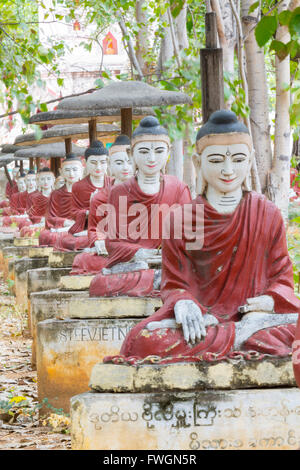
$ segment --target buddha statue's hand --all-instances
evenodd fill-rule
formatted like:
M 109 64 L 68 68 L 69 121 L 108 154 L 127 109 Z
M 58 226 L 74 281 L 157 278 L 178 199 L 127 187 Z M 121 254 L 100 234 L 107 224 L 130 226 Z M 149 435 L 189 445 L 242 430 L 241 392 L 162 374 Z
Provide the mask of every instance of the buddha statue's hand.
M 185 339 L 187 343 L 190 342 L 195 345 L 195 341 L 200 341 L 205 338 L 206 334 L 205 323 L 201 310 L 195 302 L 191 300 L 179 300 L 174 307 L 174 311 L 176 323 L 181 324 L 183 330 L 183 334 Z
M 132 261 L 135 261 L 146 260 L 154 256 L 157 256 L 159 252 L 159 250 L 157 249 L 148 249 L 142 248 L 137 251 L 132 259 Z
M 261 295 L 263 296 L 252 297 L 254 298 L 248 298 L 245 305 L 239 307 L 238 310 L 240 313 L 255 312 L 261 312 L 261 311 L 269 313 L 274 313 L 274 300 L 271 296 L 265 295 Z
M 66 219 L 63 224 L 64 227 L 68 227 L 68 228 L 72 226 L 75 222 L 75 221 L 68 219 Z
M 95 246 L 97 255 L 101 256 L 99 255 L 107 254 L 107 251 L 105 245 L 105 240 L 96 240 L 94 244 Z

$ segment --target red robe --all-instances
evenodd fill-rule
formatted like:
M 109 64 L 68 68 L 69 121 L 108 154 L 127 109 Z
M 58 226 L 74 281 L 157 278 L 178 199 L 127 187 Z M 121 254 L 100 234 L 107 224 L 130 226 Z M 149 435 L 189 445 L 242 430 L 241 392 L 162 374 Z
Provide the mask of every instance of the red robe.
M 12 207 L 10 208 L 4 209 L 5 212 L 7 216 L 3 218 L 3 226 L 8 226 L 12 223 L 16 223 L 18 224 L 20 222 L 20 218 L 18 218 L 14 219 L 13 215 L 21 215 L 25 213 L 27 209 L 28 205 L 27 202 L 30 195 L 29 195 L 27 191 L 23 191 L 25 192 L 18 193 L 12 196 Z M 24 219 L 22 218 L 21 220 L 27 220 L 27 216 L 25 215 L 24 214 Z
M 162 221 L 163 217 L 159 216 L 153 209 L 160 205 L 164 205 L 169 208 L 176 204 L 185 204 L 191 201 L 190 192 L 186 184 L 180 181 L 174 176 L 167 175 L 162 178 L 159 192 L 153 195 L 145 194 L 140 188 L 134 176 L 124 183 L 118 185 L 111 190 L 108 203 L 114 206 L 116 211 L 116 234 L 111 236 L 109 234 L 106 239 L 106 246 L 109 256 L 107 259 L 106 267 L 110 267 L 121 262 L 130 261 L 140 248 L 153 249 L 160 248 L 163 234 L 162 229 Z M 123 292 L 129 295 L 135 296 L 140 295 L 144 296 L 146 291 L 151 295 L 152 287 L 150 292 L 148 287 L 153 285 L 153 270 L 147 270 L 133 273 L 104 276 L 100 273 L 94 278 L 90 286 L 90 296 L 107 296 L 118 295 Z M 134 208 L 135 204 L 143 204 L 148 217 L 141 225 L 141 235 L 137 238 L 132 238 L 128 232 L 134 221 L 139 217 L 139 213 L 131 215 L 128 212 Z M 127 201 L 121 210 L 121 196 Z M 153 234 L 154 227 L 158 227 L 155 237 Z M 124 219 L 121 216 L 128 215 Z M 126 239 L 122 238 L 127 234 Z M 139 232 L 138 227 L 135 231 Z
M 38 195 L 38 194 L 42 194 L 37 190 L 35 190 L 27 195 L 26 204 L 26 210 L 27 216 L 17 221 L 17 226 L 21 229 L 26 226 L 32 225 L 32 221 L 29 216 L 30 212 L 31 213 L 35 215 L 38 211 L 38 208 L 34 209 L 33 206 L 35 200 Z M 35 203 L 35 207 L 37 207 L 36 205 Z
M 5 195 L 8 200 L 8 201 L 5 200 L 0 202 L 0 208 L 4 208 L 9 206 L 12 195 L 18 192 L 18 188 L 17 184 L 15 180 L 13 180 L 11 185 L 8 181 L 6 184 L 6 186 Z
M 0 208 L 5 208 L 10 206 L 12 196 L 17 193 L 18 193 L 18 188 L 17 184 L 15 180 L 13 180 L 11 185 L 8 181 L 6 184 L 6 186 L 5 195 L 8 200 L 8 201 L 5 200 L 0 202 Z
M 59 235 L 59 233 L 50 231 L 51 228 L 60 228 L 64 226 L 64 221 L 71 218 L 71 203 L 72 193 L 67 191 L 66 185 L 61 188 L 53 191 L 50 196 L 47 210 L 46 214 L 45 229 L 40 233 L 39 242 L 40 246 L 53 246 L 55 242 Z
M 96 240 L 100 239 L 97 231 L 97 227 L 103 216 L 97 215 L 97 209 L 102 204 L 107 204 L 109 193 L 111 189 L 111 185 L 109 183 L 106 187 L 99 189 L 97 194 L 91 200 L 88 221 L 88 235 L 89 247 L 93 247 Z M 100 272 L 102 268 L 106 266 L 106 262 L 107 258 L 100 256 L 95 253 L 79 253 L 74 259 L 71 274 L 77 275 L 78 274 L 96 274 Z M 102 239 L 104 239 L 104 234 Z
M 202 355 L 206 352 L 213 352 L 223 356 L 231 350 L 235 339 L 235 322 L 241 318 L 237 307 L 246 304 L 247 298 L 263 295 L 272 296 L 275 302 L 274 311 L 279 314 L 300 312 L 300 302 L 294 294 L 292 264 L 288 255 L 284 224 L 280 213 L 276 206 L 261 195 L 252 192 L 246 194 L 234 213 L 226 215 L 219 213 L 200 195 L 192 204 L 193 229 L 195 229 L 196 206 L 201 203 L 204 207 L 204 244 L 202 249 L 188 251 L 185 247 L 186 238 L 163 240 L 163 265 L 161 295 L 164 304 L 161 309 L 132 329 L 122 346 L 121 355 L 143 357 L 153 354 L 163 357 L 181 355 Z M 185 342 L 181 329 L 165 329 L 163 335 L 159 329 L 143 334 L 144 328 L 148 322 L 174 317 L 174 305 L 181 299 L 192 299 L 201 309 L 202 313 L 210 312 L 219 320 L 219 324 L 213 327 L 208 327 L 206 338 L 192 347 Z M 277 355 L 288 355 L 291 351 L 291 344 L 296 325 L 285 325 L 259 331 L 245 342 L 242 349 Z
M 69 231 L 66 233 L 61 233 L 56 240 L 54 248 L 59 251 L 74 251 L 81 250 L 89 246 L 88 240 L 88 236 L 75 237 L 72 235 L 87 229 L 86 224 L 87 220 L 86 213 L 90 207 L 90 195 L 99 188 L 93 185 L 89 175 L 82 180 L 73 184 L 72 190 L 71 209 L 71 219 L 75 221 L 74 225 L 70 227 Z M 109 187 L 111 183 L 111 178 L 105 175 L 103 188 Z

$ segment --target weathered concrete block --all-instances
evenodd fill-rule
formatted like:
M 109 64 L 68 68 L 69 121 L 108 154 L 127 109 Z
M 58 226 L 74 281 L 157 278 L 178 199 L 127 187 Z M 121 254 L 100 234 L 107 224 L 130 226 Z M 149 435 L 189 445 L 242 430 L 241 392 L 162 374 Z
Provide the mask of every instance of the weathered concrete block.
M 36 328 L 38 323 L 44 320 L 55 318 L 63 319 L 72 318 L 76 318 L 80 319 L 87 318 L 130 318 L 137 317 L 141 318 L 152 315 L 161 305 L 161 300 L 156 298 L 140 298 L 126 297 L 104 298 L 90 298 L 88 291 L 61 291 L 57 289 L 53 290 L 32 293 L 30 296 L 31 326 L 31 333 L 33 338 L 32 349 L 32 365 L 34 366 L 36 362 L 35 356 L 36 346 Z
M 18 306 L 22 309 L 26 310 L 28 306 L 27 295 L 27 274 L 28 270 L 42 267 L 46 266 L 48 262 L 48 258 L 21 258 L 20 260 L 16 260 L 14 264 L 15 280 L 16 302 Z
M 272 389 L 192 391 L 187 392 L 133 393 L 84 393 L 71 398 L 71 430 L 73 450 L 214 450 L 275 450 L 300 449 L 300 390 L 296 388 L 277 388 Z
M 40 321 L 37 326 L 37 356 L 38 395 L 40 403 L 45 397 L 54 408 L 63 408 L 64 412 L 69 412 L 70 398 L 76 394 L 87 390 L 92 367 L 106 356 L 118 354 L 127 332 L 139 321 L 132 319 L 99 319 L 77 320 L 53 320 Z
M 28 246 L 37 246 L 39 245 L 39 241 L 38 238 L 26 237 L 22 237 L 18 238 L 14 238 L 14 246 L 20 247 L 23 246 L 23 247 Z
M 30 247 L 21 247 L 10 246 L 3 248 L 2 252 L 3 254 L 3 277 L 5 281 L 9 278 L 9 271 L 10 272 L 10 276 L 12 275 L 13 269 L 11 269 L 11 263 L 24 257 L 28 256 L 29 248 Z M 14 275 L 13 277 L 10 277 L 12 279 L 14 279 Z
M 28 270 L 27 277 L 27 281 L 28 283 L 27 288 L 28 296 L 29 298 L 31 293 L 55 289 L 58 288 L 60 281 L 61 277 L 66 275 L 70 272 L 71 268 L 54 268 L 44 267 L 39 269 Z
M 59 252 L 53 251 L 49 256 L 49 266 L 57 268 L 62 267 L 72 267 L 73 261 L 75 257 L 80 252 Z
M 65 276 L 61 277 L 61 280 L 59 288 L 61 290 L 66 290 L 77 291 L 88 290 L 91 282 L 94 277 L 94 275 L 73 275 L 75 276 L 69 275 L 71 276 Z
M 2 249 L 9 246 L 13 245 L 13 243 L 14 237 L 10 234 L 6 234 L 0 233 L 0 269 L 2 272 L 3 268 L 3 256 Z
M 49 257 L 50 253 L 52 253 L 53 249 L 52 247 L 44 247 L 37 246 L 35 247 L 29 247 L 29 251 L 28 256 L 30 258 L 34 258 Z
M 137 366 L 108 364 L 98 363 L 92 370 L 90 381 L 91 390 L 102 392 L 130 392 L 134 393 L 151 392 L 219 389 L 233 389 L 296 386 L 293 370 L 291 356 L 283 358 L 266 357 L 261 360 L 236 360 L 212 362 L 180 363 L 162 365 L 146 364 Z M 123 367 L 123 376 L 126 377 L 126 369 L 130 369 L 130 379 L 127 384 L 123 380 L 120 385 L 117 380 Z M 109 377 L 103 383 L 102 376 Z

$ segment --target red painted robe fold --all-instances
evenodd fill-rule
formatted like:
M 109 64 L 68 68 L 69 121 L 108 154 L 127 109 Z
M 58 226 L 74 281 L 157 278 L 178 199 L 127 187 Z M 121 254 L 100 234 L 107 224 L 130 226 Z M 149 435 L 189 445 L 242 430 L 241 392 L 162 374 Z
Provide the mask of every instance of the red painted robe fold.
M 10 206 L 11 197 L 15 194 L 18 193 L 18 187 L 16 181 L 13 180 L 11 185 L 8 181 L 6 184 L 6 186 L 5 195 L 8 200 L 8 201 L 5 200 L 0 202 L 0 208 L 4 208 Z
M 41 220 L 43 216 L 44 218 L 46 214 L 49 201 L 49 196 L 44 196 L 41 191 L 37 191 L 33 196 L 32 199 L 32 203 L 28 213 L 30 219 L 33 224 L 39 223 Z
M 164 304 L 162 308 L 149 318 L 145 319 L 130 332 L 122 346 L 121 354 L 143 357 L 149 354 L 164 356 L 183 354 L 195 355 L 210 352 L 225 354 L 232 348 L 234 341 L 234 323 L 241 318 L 237 308 L 246 303 L 247 298 L 263 295 L 272 296 L 275 302 L 274 311 L 279 314 L 300 312 L 300 302 L 294 294 L 292 264 L 288 255 L 284 225 L 280 212 L 275 205 L 261 195 L 252 192 L 246 194 L 233 214 L 225 215 L 220 214 L 200 195 L 192 204 L 193 230 L 196 224 L 196 207 L 201 203 L 204 207 L 204 246 L 200 249 L 190 250 L 186 249 L 186 238 L 163 240 L 163 265 L 161 294 Z M 207 327 L 207 337 L 193 348 L 185 342 L 181 329 L 165 329 L 160 338 L 160 329 L 145 333 L 144 329 L 149 321 L 159 321 L 166 318 L 174 318 L 174 305 L 180 299 L 189 299 L 198 304 L 203 313 L 210 312 L 221 322 L 216 327 Z M 294 324 L 280 327 L 284 339 L 275 334 L 278 327 L 259 331 L 248 340 L 249 348 L 277 355 L 285 355 L 291 353 L 291 340 L 295 328 Z M 173 225 L 176 218 L 173 213 Z
M 33 223 L 29 216 L 29 215 L 33 209 L 33 202 L 36 196 L 39 192 L 40 191 L 36 190 L 27 195 L 26 204 L 26 212 L 27 216 L 18 221 L 17 222 L 17 226 L 21 229 L 26 226 L 28 226 L 32 224 Z
M 75 220 L 74 224 L 67 233 L 60 233 L 55 243 L 54 248 L 59 251 L 79 251 L 89 246 L 88 238 L 87 236 L 75 237 L 72 235 L 86 229 L 87 220 L 86 213 L 90 207 L 90 198 L 92 193 L 98 189 L 103 189 L 95 186 L 92 184 L 89 175 L 82 180 L 74 184 L 72 188 L 71 215 L 71 219 Z M 103 188 L 108 188 L 111 184 L 111 178 L 105 175 L 104 180 L 104 184 Z
M 164 218 L 174 204 L 185 204 L 191 201 L 190 191 L 186 184 L 180 181 L 175 176 L 167 175 L 162 178 L 159 192 L 153 195 L 143 193 L 134 176 L 122 184 L 120 184 L 111 190 L 108 203 L 114 206 L 116 211 L 116 233 L 106 237 L 106 247 L 109 254 L 107 261 L 106 267 L 110 267 L 121 262 L 130 261 L 140 248 L 155 249 L 160 248 L 163 236 L 162 225 L 162 221 L 163 217 L 158 213 L 158 208 L 163 206 L 166 210 Z M 90 288 L 90 296 L 116 295 L 120 292 L 127 292 L 127 295 L 137 296 L 137 289 L 133 286 L 132 279 L 132 275 L 124 274 L 114 277 L 115 283 L 111 277 L 109 292 L 105 293 L 103 286 L 107 281 L 100 272 L 92 281 Z M 137 275 L 136 280 L 139 284 L 142 292 L 148 289 L 149 283 L 153 276 L 149 269 L 143 276 L 145 286 Z M 133 227 L 134 222 L 139 217 L 141 209 L 135 204 L 142 204 L 145 211 L 140 227 L 136 227 L 136 234 L 134 238 L 130 232 Z M 129 276 L 131 280 L 130 284 L 132 289 L 125 290 L 129 287 L 128 280 Z M 136 206 L 137 212 L 133 210 Z M 125 239 L 121 238 L 127 235 Z
M 3 217 L 3 226 L 8 226 L 12 223 L 16 223 L 18 226 L 21 221 L 25 221 L 26 220 L 29 226 L 30 222 L 26 214 L 23 219 L 18 218 L 14 219 L 13 215 L 24 215 L 31 206 L 31 195 L 35 193 L 30 193 L 30 194 L 26 191 L 19 193 L 13 196 L 15 197 L 13 207 L 16 211 L 10 215 L 10 212 L 7 217 Z
M 89 247 L 93 247 L 96 240 L 105 238 L 105 234 L 100 234 L 97 230 L 98 225 L 103 218 L 104 214 L 100 216 L 96 214 L 98 207 L 107 203 L 109 194 L 112 186 L 113 180 L 103 188 L 98 190 L 98 192 L 92 199 L 90 205 L 88 221 L 88 235 Z M 79 253 L 74 259 L 71 274 L 77 275 L 78 274 L 96 274 L 100 272 L 102 268 L 106 266 L 107 258 L 96 254 L 97 253 Z
M 50 229 L 53 228 L 60 228 L 64 226 L 64 221 L 71 218 L 71 203 L 72 193 L 67 191 L 66 185 L 61 188 L 53 191 L 50 196 L 47 210 L 46 214 L 45 229 L 40 234 L 39 240 L 39 244 L 45 246 L 53 246 L 57 238 L 60 234 L 57 232 L 51 232 Z

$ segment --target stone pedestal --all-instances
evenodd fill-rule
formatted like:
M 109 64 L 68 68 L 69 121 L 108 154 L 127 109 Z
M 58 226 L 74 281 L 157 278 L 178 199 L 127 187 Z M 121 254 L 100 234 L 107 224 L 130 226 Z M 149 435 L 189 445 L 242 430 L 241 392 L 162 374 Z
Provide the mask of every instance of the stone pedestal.
M 300 449 L 300 390 L 293 387 L 294 381 L 291 361 L 291 357 L 282 359 L 267 358 L 255 361 L 233 360 L 209 363 L 181 363 L 163 366 L 153 365 L 141 365 L 136 367 L 125 365 L 99 364 L 94 367 L 90 381 L 91 388 L 97 391 L 77 395 L 71 399 L 71 422 L 72 448 L 78 450 L 244 450 Z
M 24 311 L 28 309 L 28 304 L 27 295 L 28 297 L 27 288 L 27 274 L 28 270 L 35 269 L 42 267 L 47 266 L 48 262 L 48 257 L 43 257 L 41 258 L 23 258 L 19 260 L 14 262 L 15 282 L 16 302 L 20 309 Z
M 14 243 L 13 241 L 14 246 L 21 247 L 31 246 L 32 247 L 39 246 L 39 240 L 38 238 L 28 237 L 22 237 L 18 238 L 14 238 Z
M 61 252 L 53 251 L 49 256 L 49 266 L 54 268 L 71 267 L 72 267 L 73 261 L 75 257 L 79 252 L 76 251 L 72 252 Z
M 10 234 L 6 234 L 0 233 L 0 270 L 3 271 L 3 260 L 4 262 L 3 254 L 2 252 L 3 248 L 13 245 L 14 237 Z
M 125 337 L 129 330 L 140 320 L 127 318 L 119 319 L 98 319 L 73 320 L 57 320 L 53 319 L 39 322 L 37 326 L 37 347 L 36 354 L 38 389 L 38 398 L 41 403 L 46 397 L 51 405 L 68 413 L 70 405 L 70 398 L 79 393 L 87 391 L 92 367 L 106 356 L 118 354 Z M 51 412 L 49 408 L 44 407 L 41 411 L 41 415 Z
M 161 300 L 156 298 L 140 298 L 126 297 L 104 298 L 90 298 L 88 291 L 61 291 L 57 289 L 47 291 L 32 293 L 30 297 L 31 319 L 31 331 L 33 339 L 32 348 L 32 366 L 34 367 L 36 363 L 36 344 L 37 324 L 42 321 L 49 319 L 62 319 L 75 318 L 79 319 L 116 318 L 141 318 L 153 314 L 157 308 L 161 307 Z
M 60 286 L 59 285 L 60 290 L 69 291 L 80 291 L 89 290 L 90 284 L 92 280 L 95 276 L 93 275 L 70 275 L 68 276 L 63 276 L 61 277 Z

